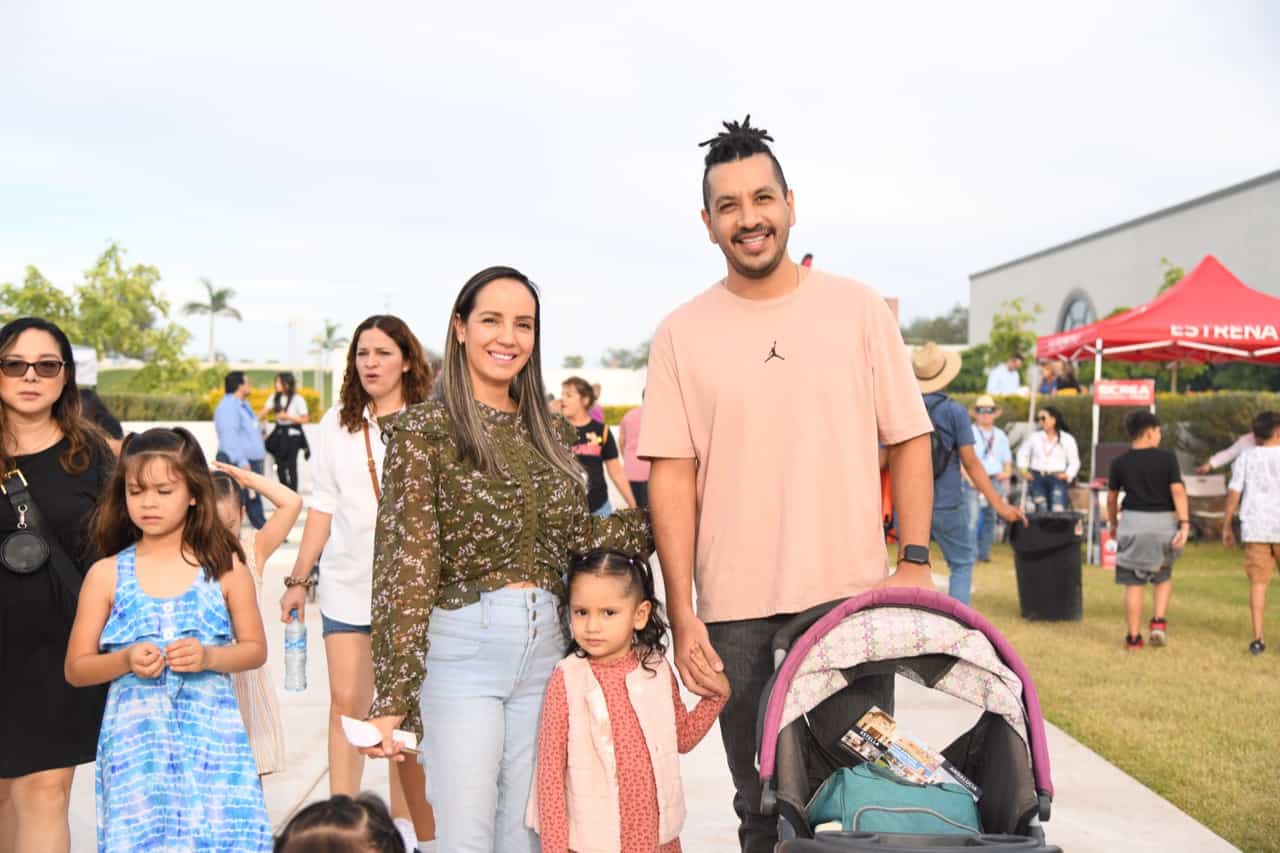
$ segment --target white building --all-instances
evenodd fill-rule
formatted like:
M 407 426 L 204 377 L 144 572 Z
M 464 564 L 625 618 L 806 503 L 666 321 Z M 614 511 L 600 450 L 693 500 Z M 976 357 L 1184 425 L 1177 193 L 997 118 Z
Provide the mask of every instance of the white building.
M 1120 307 L 1135 307 L 1153 299 L 1162 278 L 1161 257 L 1189 271 L 1207 254 L 1212 254 L 1249 287 L 1280 297 L 1280 170 L 972 274 L 970 280 L 969 341 L 975 343 L 988 339 L 992 318 L 1006 301 L 1023 296 L 1025 305 L 1039 304 L 1042 308 L 1034 330 L 1043 335 L 1086 325 Z

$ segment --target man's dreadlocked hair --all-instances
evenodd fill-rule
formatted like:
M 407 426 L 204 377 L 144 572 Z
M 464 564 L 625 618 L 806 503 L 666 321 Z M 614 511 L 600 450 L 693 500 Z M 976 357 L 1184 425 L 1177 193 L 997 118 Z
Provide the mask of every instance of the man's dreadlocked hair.
M 788 186 L 780 164 L 767 143 L 775 141 L 764 128 L 751 127 L 749 114 L 741 123 L 733 121 L 723 123 L 725 130 L 711 139 L 699 143 L 699 147 L 710 146 L 704 160 L 705 165 L 702 185 L 704 209 L 709 209 L 710 188 L 709 183 L 709 172 L 713 166 L 743 159 L 759 154 L 765 154 L 770 160 L 784 196 L 788 191 Z

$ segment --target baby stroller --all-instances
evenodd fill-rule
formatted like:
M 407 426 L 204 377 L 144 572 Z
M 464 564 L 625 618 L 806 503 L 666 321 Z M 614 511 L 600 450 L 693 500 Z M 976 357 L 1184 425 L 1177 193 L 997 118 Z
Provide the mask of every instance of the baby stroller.
M 1036 691 L 1021 660 L 993 625 L 977 612 L 947 596 L 920 589 L 883 589 L 813 608 L 786 625 L 774 638 L 775 673 L 761 700 L 757 747 L 764 813 L 779 815 L 779 850 L 788 853 L 872 850 L 968 851 L 978 847 L 1006 850 L 1061 851 L 1045 844 L 1041 823 L 1049 818 L 1053 790 L 1043 722 Z M 941 751 L 944 758 L 981 789 L 975 808 L 981 831 L 958 834 L 914 834 L 851 830 L 814 832 L 809 811 L 823 782 L 864 762 L 840 744 L 841 737 L 873 704 L 892 715 L 892 680 L 895 674 L 967 701 L 983 711 L 976 724 Z M 973 798 L 966 793 L 965 805 L 974 812 Z M 876 811 L 876 803 L 856 812 Z

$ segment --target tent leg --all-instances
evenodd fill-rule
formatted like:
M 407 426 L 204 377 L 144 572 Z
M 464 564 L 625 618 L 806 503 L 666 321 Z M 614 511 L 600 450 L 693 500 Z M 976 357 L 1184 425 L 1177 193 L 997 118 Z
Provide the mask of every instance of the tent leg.
M 1094 532 L 1096 496 L 1092 484 L 1099 477 L 1096 470 L 1097 458 L 1097 449 L 1100 425 L 1100 408 L 1098 404 L 1096 389 L 1102 377 L 1103 343 L 1100 339 L 1096 341 L 1094 383 L 1092 398 L 1092 421 L 1091 460 L 1089 480 L 1088 550 L 1088 562 L 1093 565 L 1101 565 L 1100 536 L 1095 537 Z M 1097 549 L 1095 553 L 1095 541 Z

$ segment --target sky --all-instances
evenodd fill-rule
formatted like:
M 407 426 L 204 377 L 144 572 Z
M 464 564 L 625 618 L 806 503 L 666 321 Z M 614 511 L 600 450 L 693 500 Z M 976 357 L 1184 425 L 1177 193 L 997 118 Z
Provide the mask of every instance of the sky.
M 243 322 L 219 320 L 216 347 L 234 360 L 301 359 L 327 317 L 351 328 L 368 314 L 390 311 L 406 318 L 426 345 L 439 351 L 453 298 L 467 277 L 490 264 L 515 265 L 542 287 L 544 363 L 578 353 L 594 364 L 607 348 L 645 342 L 664 315 L 724 275 L 725 262 L 700 223 L 701 142 L 744 113 L 769 131 L 796 198 L 792 256 L 813 251 L 819 268 L 856 278 L 899 300 L 904 321 L 968 301 L 968 274 L 1068 239 L 1280 168 L 1280 5 L 1265 2 L 987 3 L 353 3 L 0 0 L 0 282 L 20 282 L 28 264 L 69 290 L 112 239 L 163 274 L 162 291 L 175 306 L 202 296 L 201 276 L 234 290 Z M 174 316 L 191 326 L 193 355 L 208 349 L 207 320 Z

